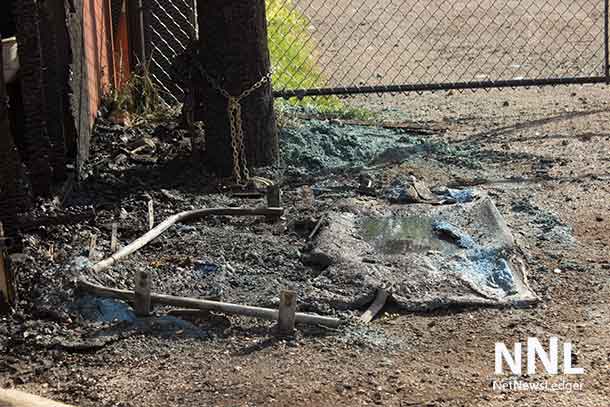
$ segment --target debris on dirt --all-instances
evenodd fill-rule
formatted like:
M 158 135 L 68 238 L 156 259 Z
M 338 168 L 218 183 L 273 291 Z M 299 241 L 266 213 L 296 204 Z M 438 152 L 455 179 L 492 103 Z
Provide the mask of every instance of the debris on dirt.
M 342 210 L 329 213 L 330 224 L 317 239 L 314 253 L 317 258 L 327 258 L 326 267 L 314 280 L 311 295 L 319 302 L 325 301 L 338 309 L 354 309 L 371 302 L 379 289 L 387 289 L 399 307 L 410 310 L 428 310 L 449 305 L 507 305 L 533 303 L 537 298 L 528 286 L 524 262 L 505 223 L 490 199 L 478 191 L 478 199 L 470 203 L 457 205 L 411 205 L 387 208 L 375 200 L 348 200 L 341 205 Z
M 444 364 L 457 364 L 447 378 L 473 384 L 467 389 L 487 395 L 488 382 L 473 382 L 459 365 L 467 354 L 473 357 L 472 371 L 489 368 L 489 357 L 481 356 L 500 337 L 518 340 L 533 329 L 553 329 L 565 333 L 594 300 L 603 318 L 586 323 L 608 322 L 600 304 L 607 295 L 604 250 L 606 208 L 594 201 L 580 219 L 563 207 L 581 205 L 584 185 L 605 185 L 601 174 L 580 180 L 577 149 L 591 148 L 597 137 L 586 143 L 570 142 L 567 149 L 549 149 L 562 143 L 548 134 L 569 137 L 552 129 L 493 129 L 506 122 L 504 117 L 480 135 L 455 126 L 478 126 L 478 115 L 450 114 L 439 120 L 454 130 L 444 137 L 407 128 L 383 128 L 343 121 L 308 119 L 282 131 L 281 145 L 286 165 L 256 170 L 256 174 L 282 186 L 284 214 L 280 219 L 236 219 L 222 216 L 176 225 L 137 252 L 99 273 L 91 273 L 92 262 L 86 256 L 90 235 L 96 234 L 96 259 L 111 256 L 113 223 L 121 248 L 148 231 L 147 202 L 153 198 L 158 220 L 194 208 L 265 207 L 264 193 L 235 194 L 191 160 L 191 135 L 174 123 L 140 123 L 128 128 L 99 120 L 84 179 L 65 204 L 40 203 L 35 218 L 64 216 L 91 208 L 96 217 L 86 221 L 39 224 L 23 231 L 23 244 L 8 259 L 16 274 L 19 297 L 15 312 L 0 322 L 0 348 L 15 359 L 0 365 L 5 385 L 26 385 L 40 392 L 49 391 L 79 405 L 117 405 L 132 396 L 129 384 L 107 380 L 138 366 L 132 376 L 142 390 L 156 382 L 155 372 L 165 370 L 178 377 L 167 384 L 198 383 L 205 387 L 204 404 L 226 388 L 235 388 L 236 397 L 225 404 L 243 404 L 244 393 L 277 381 L 275 376 L 258 377 L 252 372 L 275 370 L 276 357 L 288 366 L 293 363 L 314 374 L 315 382 L 293 377 L 286 384 L 290 392 L 306 382 L 305 391 L 325 391 L 333 385 L 334 365 L 346 366 L 343 389 L 364 387 L 361 394 L 375 393 L 382 373 L 405 389 L 444 373 Z M 280 341 L 271 334 L 271 322 L 184 309 L 173 312 L 158 304 L 149 318 L 136 318 L 128 301 L 74 294 L 74 279 L 83 276 L 100 284 L 133 292 L 134 276 L 142 270 L 151 276 L 154 292 L 277 309 L 281 289 L 298 291 L 297 310 L 351 321 L 339 329 L 303 326 L 291 340 Z M 390 204 L 383 194 L 394 181 L 422 201 L 409 205 Z M 372 324 L 364 325 L 356 320 L 384 289 L 390 297 Z M 153 405 L 189 405 L 177 391 Z M 536 290 L 545 306 L 521 310 L 496 307 L 531 304 L 537 301 Z M 604 357 L 592 348 L 585 361 L 592 366 Z M 599 326 L 586 325 L 575 338 L 580 341 Z M 413 367 L 418 374 L 392 372 L 401 365 Z M 589 285 L 596 288 L 589 299 L 580 295 Z M 257 404 L 274 403 L 258 392 Z M 143 149 L 131 155 L 144 137 L 155 142 L 140 144 Z M 455 352 L 466 337 L 466 354 Z M 591 367 L 595 381 L 605 374 Z M 480 334 L 481 348 L 470 340 Z M 387 403 L 403 401 L 399 393 Z M 497 109 L 503 98 L 490 103 Z M 511 101 L 504 115 L 517 105 Z M 433 206 L 431 197 L 445 204 Z M 586 197 L 601 195 L 591 189 Z M 320 401 L 306 398 L 310 405 Z
M 119 300 L 110 298 L 105 298 L 89 295 L 79 296 L 75 303 L 76 308 L 84 318 L 91 321 L 104 322 L 134 322 L 136 317 L 132 309 L 123 302 Z
M 97 334 L 96 339 L 128 334 L 131 331 L 146 333 L 152 333 L 156 335 L 167 336 L 172 336 L 179 332 L 183 335 L 195 337 L 204 337 L 208 334 L 203 330 L 188 322 L 173 316 L 155 316 L 147 318 L 138 318 L 131 307 L 121 300 L 101 297 L 86 294 L 78 297 L 74 305 L 76 309 L 85 320 L 97 323 L 102 323 L 111 324 L 104 330 L 102 330 Z
M 415 138 L 405 141 L 403 133 L 388 129 L 363 126 L 345 125 L 316 120 L 310 120 L 306 126 L 282 129 L 280 135 L 282 158 L 287 165 L 306 168 L 312 171 L 320 171 L 340 168 L 366 166 L 377 156 L 398 143 L 416 142 Z
M 443 202 L 431 192 L 424 182 L 417 180 L 413 175 L 405 178 L 397 178 L 392 181 L 389 187 L 385 190 L 384 195 L 391 203 L 401 204 L 420 203 L 435 203 L 439 204 Z
M 433 191 L 439 195 L 444 196 L 450 199 L 450 202 L 459 203 L 466 203 L 471 202 L 476 198 L 472 189 L 459 189 L 447 188 L 443 188 L 437 191 Z
M 529 215 L 529 223 L 538 230 L 538 238 L 560 246 L 564 246 L 571 247 L 575 245 L 576 241 L 573 235 L 572 227 L 563 223 L 556 214 L 551 211 L 537 207 L 530 200 L 524 199 L 516 200 L 512 205 L 513 212 L 521 212 Z
M 406 183 L 397 179 L 392 182 L 388 188 L 384 193 L 384 195 L 389 202 L 394 203 L 402 204 L 417 203 L 422 201 L 418 194 L 414 186 L 410 183 Z

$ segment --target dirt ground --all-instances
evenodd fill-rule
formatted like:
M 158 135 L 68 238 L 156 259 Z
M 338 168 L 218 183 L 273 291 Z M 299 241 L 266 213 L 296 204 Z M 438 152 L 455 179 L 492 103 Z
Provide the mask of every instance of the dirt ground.
M 341 405 L 436 406 L 604 406 L 610 404 L 610 234 L 610 95 L 604 87 L 565 88 L 355 99 L 351 103 L 364 104 L 395 120 L 399 117 L 437 131 L 422 136 L 428 143 L 441 143 L 465 154 L 447 155 L 433 148 L 400 164 L 388 165 L 372 175 L 379 179 L 410 172 L 430 185 L 477 185 L 491 195 L 528 258 L 530 284 L 541 300 L 538 305 L 523 309 L 445 309 L 423 314 L 401 314 L 389 307 L 367 328 L 349 327 L 335 331 L 301 327 L 294 338 L 275 338 L 269 322 L 219 316 L 194 321 L 194 325 L 210 333 L 204 337 L 187 335 L 180 329 L 166 336 L 147 331 L 126 331 L 99 346 L 74 346 L 45 342 L 45 338 L 68 333 L 78 337 L 106 329 L 67 313 L 53 313 L 53 302 L 45 303 L 45 290 L 55 290 L 54 281 L 65 278 L 63 266 L 74 256 L 86 251 L 90 231 L 98 234 L 101 254 L 108 253 L 108 231 L 104 226 L 116 213 L 115 199 L 134 219 L 122 233 L 127 242 L 144 228 L 147 197 L 163 202 L 161 188 L 181 197 L 178 202 L 158 204 L 159 217 L 190 206 L 255 205 L 262 202 L 233 199 L 205 177 L 200 180 L 175 151 L 180 144 L 173 128 L 165 129 L 166 146 L 158 162 L 105 170 L 104 156 L 114 144 L 98 134 L 91 165 L 91 176 L 75 195 L 75 205 L 94 203 L 99 214 L 95 224 L 43 228 L 25 236 L 24 251 L 29 258 L 19 269 L 24 275 L 34 275 L 22 285 L 32 290 L 21 294 L 23 301 L 16 315 L 1 322 L 4 351 L 0 366 L 0 384 L 83 406 L 243 406 L 266 405 L 332 406 Z M 290 252 L 306 243 L 303 236 L 264 221 L 235 221 L 224 219 L 200 224 L 190 241 L 173 235 L 149 248 L 109 276 L 119 286 L 129 287 L 134 269 L 166 253 L 191 258 L 203 256 L 232 262 L 239 276 L 264 271 L 272 283 L 275 269 L 307 280 L 309 271 Z M 552 335 L 574 344 L 574 364 L 585 369 L 584 376 L 529 376 L 521 379 L 530 382 L 566 380 L 583 386 L 582 391 L 501 391 L 493 388 L 494 381 L 508 378 L 494 376 L 494 343 L 504 341 L 507 345 L 534 336 L 546 341 Z M 286 219 L 279 224 L 286 226 L 304 211 L 317 216 L 329 208 L 328 199 L 316 198 L 313 209 L 303 210 L 298 182 L 285 185 Z M 538 222 L 542 213 L 550 213 L 573 230 L 574 244 L 560 245 L 550 240 Z M 161 290 L 173 294 L 203 295 L 204 288 L 177 283 L 185 269 L 159 267 L 159 277 L 174 275 Z M 300 184 L 327 182 L 357 184 L 357 175 L 342 172 L 301 180 Z M 248 285 L 235 290 L 248 294 Z M 157 128 L 141 130 L 156 135 Z M 54 300 L 68 303 L 72 296 Z M 229 299 L 240 299 L 229 291 Z
M 397 176 L 413 175 L 430 186 L 480 187 L 492 197 L 527 257 L 529 283 L 541 302 L 528 308 L 446 308 L 426 313 L 399 313 L 390 303 L 368 327 L 352 323 L 337 330 L 299 326 L 294 338 L 277 338 L 271 322 L 216 314 L 162 326 L 159 318 L 136 329 L 128 323 L 88 321 L 76 310 L 73 283 L 80 272 L 67 266 L 78 256 L 87 255 L 91 233 L 97 235 L 97 260 L 110 254 L 110 223 L 119 220 L 123 245 L 146 231 L 146 203 L 153 197 L 158 220 L 186 209 L 220 206 L 260 206 L 265 202 L 233 197 L 215 178 L 192 166 L 186 134 L 173 123 L 129 129 L 100 126 L 96 134 L 86 181 L 72 194 L 70 208 L 96 208 L 96 220 L 73 225 L 44 226 L 28 232 L 13 260 L 18 279 L 20 301 L 14 315 L 0 319 L 0 384 L 76 405 L 114 407 L 217 406 L 548 406 L 610 406 L 610 89 L 601 85 L 556 88 L 355 97 L 345 102 L 378 112 L 378 119 L 362 128 L 385 122 L 409 125 L 405 137 L 422 148 L 369 171 L 380 189 Z M 333 72 L 333 85 L 405 83 L 600 75 L 602 70 L 603 1 L 508 2 L 494 15 L 493 1 L 463 2 L 366 2 L 313 0 L 294 2 L 310 19 L 319 46 L 321 73 Z M 280 287 L 309 283 L 317 273 L 300 260 L 312 225 L 342 197 L 356 197 L 359 171 L 334 170 L 323 173 L 269 170 L 261 173 L 283 184 L 286 215 L 281 221 L 219 218 L 177 228 L 108 272 L 89 277 L 112 287 L 131 288 L 136 269 L 152 271 L 154 291 L 177 295 L 220 297 L 224 300 L 272 307 Z M 582 386 L 582 391 L 498 390 L 493 383 L 511 378 L 494 374 L 494 347 L 498 341 L 510 346 L 534 336 L 545 342 L 553 335 L 573 344 L 573 365 L 584 368 L 583 376 L 537 374 L 518 378 L 525 383 L 566 382 Z M 233 272 L 220 288 L 197 271 L 197 260 Z M 130 143 L 142 136 L 154 138 L 154 154 L 132 157 Z M 336 187 L 336 194 L 316 196 L 310 204 L 303 204 L 304 186 Z M 350 320 L 365 310 L 325 310 L 326 314 Z M 53 202 L 38 202 L 37 214 L 61 212 Z M 572 232 L 562 241 L 551 235 L 553 225 L 563 225 Z M 324 121 L 341 130 L 345 125 L 339 120 Z M 300 303 L 299 311 L 312 311 L 311 304 Z M 298 126 L 312 125 L 307 119 L 298 119 Z M 156 308 L 157 317 L 168 310 Z

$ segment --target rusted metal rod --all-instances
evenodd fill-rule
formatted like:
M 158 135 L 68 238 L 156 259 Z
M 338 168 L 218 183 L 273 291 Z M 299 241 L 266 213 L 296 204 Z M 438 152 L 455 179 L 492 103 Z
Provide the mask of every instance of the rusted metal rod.
M 156 304 L 174 306 L 182 308 L 193 309 L 207 310 L 242 316 L 253 317 L 268 320 L 277 321 L 279 316 L 279 311 L 276 309 L 272 309 L 221 302 L 205 300 L 193 298 L 151 293 L 150 298 L 151 302 Z M 118 290 L 92 283 L 84 279 L 79 279 L 77 282 L 78 289 L 100 296 L 116 298 L 123 298 L 126 294 L 135 299 L 133 291 L 128 293 L 124 290 Z M 335 318 L 303 313 L 295 313 L 294 320 L 297 323 L 302 323 L 320 325 L 333 328 L 341 325 L 342 321 Z
M 110 267 L 115 263 L 133 253 L 146 245 L 158 237 L 176 223 L 190 222 L 202 219 L 206 217 L 215 215 L 224 216 L 281 216 L 284 212 L 284 208 L 211 208 L 207 209 L 201 209 L 182 212 L 168 218 L 162 222 L 145 234 L 109 257 L 95 264 L 91 270 L 97 273 Z

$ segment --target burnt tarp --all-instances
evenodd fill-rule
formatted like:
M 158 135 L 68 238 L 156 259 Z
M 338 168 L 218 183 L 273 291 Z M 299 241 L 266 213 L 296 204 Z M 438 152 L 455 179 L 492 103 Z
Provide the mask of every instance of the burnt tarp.
M 311 291 L 306 294 L 311 302 L 322 301 L 337 309 L 348 309 L 364 306 L 372 301 L 378 288 L 388 289 L 399 308 L 412 311 L 420 311 L 449 306 L 491 305 L 495 306 L 528 304 L 537 300 L 527 283 L 525 258 L 490 197 L 479 191 L 470 202 L 441 205 L 420 204 L 404 205 L 390 205 L 376 199 L 347 199 L 339 203 L 336 210 L 329 214 L 329 226 L 320 233 L 309 261 L 324 270 L 312 281 Z

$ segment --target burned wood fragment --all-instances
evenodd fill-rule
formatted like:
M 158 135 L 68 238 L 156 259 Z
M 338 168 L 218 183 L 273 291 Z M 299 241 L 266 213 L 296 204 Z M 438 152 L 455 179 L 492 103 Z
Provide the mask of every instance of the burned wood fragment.
M 0 222 L 4 222 L 6 234 L 14 235 L 14 227 L 16 214 L 20 211 L 26 209 L 30 203 L 30 198 L 27 192 L 25 180 L 25 176 L 18 151 L 14 141 L 9 120 L 8 105 L 8 99 L 4 80 L 4 76 L 0 73 Z M 0 51 L 0 67 L 3 67 L 3 56 Z
M 266 9 L 265 0 L 245 0 L 241 1 L 211 0 L 197 3 L 197 7 L 200 31 L 198 53 L 194 59 L 194 81 L 192 90 L 195 102 L 195 119 L 205 122 L 206 138 L 204 156 L 206 164 L 220 176 L 247 175 L 248 171 L 240 166 L 261 166 L 274 164 L 278 159 L 279 145 L 270 78 L 271 68 L 267 37 Z M 238 130 L 243 128 L 243 136 Z
M 62 181 L 66 175 L 66 144 L 64 132 L 64 117 L 63 82 L 56 35 L 54 27 L 54 20 L 60 17 L 53 15 L 52 1 L 39 2 L 40 25 L 45 28 L 44 35 L 40 36 L 41 42 L 46 103 L 46 126 L 51 146 L 50 155 L 54 181 Z
M 25 232 L 33 231 L 42 226 L 46 226 L 69 225 L 89 222 L 93 222 L 96 217 L 96 211 L 91 207 L 84 209 L 67 209 L 55 215 L 35 216 L 20 216 L 16 218 L 16 226 L 20 231 Z

